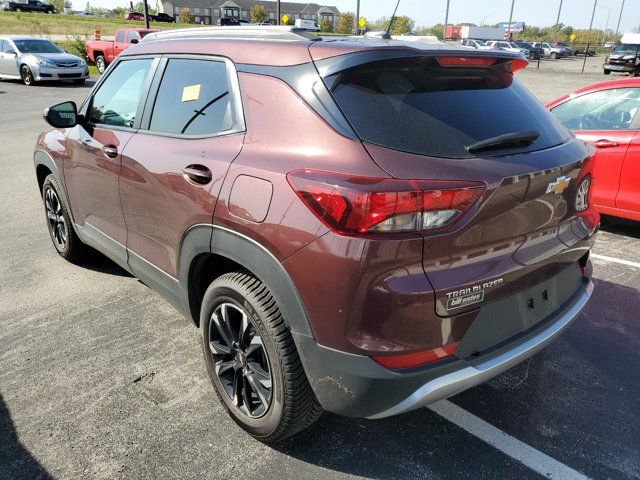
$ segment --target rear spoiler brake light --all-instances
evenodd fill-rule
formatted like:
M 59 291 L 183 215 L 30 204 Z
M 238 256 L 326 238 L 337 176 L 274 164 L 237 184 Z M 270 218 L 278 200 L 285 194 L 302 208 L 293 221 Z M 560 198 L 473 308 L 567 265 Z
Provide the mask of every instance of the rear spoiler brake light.
M 487 67 L 495 64 L 504 57 L 472 56 L 439 56 L 435 58 L 441 66 L 452 67 L 460 66 L 471 67 Z M 505 58 L 511 72 L 514 72 L 527 66 L 529 62 L 522 58 L 514 58 L 510 60 Z

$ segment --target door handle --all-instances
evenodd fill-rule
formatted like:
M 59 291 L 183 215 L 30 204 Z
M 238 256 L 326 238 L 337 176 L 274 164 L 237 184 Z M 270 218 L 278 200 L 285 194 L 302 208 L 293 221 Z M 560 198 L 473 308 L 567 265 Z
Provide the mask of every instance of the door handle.
M 181 170 L 184 177 L 193 182 L 202 185 L 208 184 L 212 179 L 212 174 L 210 170 L 206 166 L 198 164 L 193 164 L 186 167 Z
M 606 139 L 601 139 L 596 141 L 595 140 L 594 145 L 598 148 L 610 148 L 615 147 L 619 145 L 617 142 Z
M 108 157 L 111 158 L 116 158 L 118 154 L 118 150 L 116 146 L 112 145 L 104 145 L 102 148 L 103 153 Z

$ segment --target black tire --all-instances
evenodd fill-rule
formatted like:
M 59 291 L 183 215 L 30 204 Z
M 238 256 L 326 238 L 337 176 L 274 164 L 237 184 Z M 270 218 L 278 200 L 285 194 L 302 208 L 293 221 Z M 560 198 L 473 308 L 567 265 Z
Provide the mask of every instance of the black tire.
M 61 189 L 53 174 L 47 176 L 43 184 L 42 195 L 47 223 L 48 230 L 52 241 L 59 255 L 70 262 L 75 263 L 83 259 L 87 251 L 86 245 L 82 243 L 75 233 L 68 210 L 60 194 Z
M 23 64 L 20 69 L 20 73 L 22 82 L 27 86 L 32 86 L 36 83 L 32 73 L 30 69 L 27 65 Z
M 308 427 L 318 419 L 322 411 L 308 382 L 290 332 L 272 295 L 263 283 L 246 271 L 239 271 L 223 275 L 213 281 L 204 295 L 200 319 L 203 349 L 207 370 L 218 397 L 234 421 L 247 432 L 262 442 L 273 443 L 281 441 Z M 261 371 L 259 390 L 255 385 L 257 371 Z M 233 336 L 234 342 L 225 342 L 225 337 Z M 250 353 L 250 346 L 260 345 Z M 230 343 L 235 346 L 229 348 L 225 347 Z M 236 318 L 233 324 L 232 311 Z M 241 392 L 235 388 L 239 384 Z
M 107 65 L 105 57 L 103 55 L 99 55 L 95 57 L 95 63 L 98 71 L 101 75 L 106 69 Z
M 602 72 L 604 72 L 604 75 L 609 75 L 611 74 L 611 70 L 606 70 L 606 69 Z
M 558 54 L 555 52 L 551 52 L 550 57 L 553 59 L 558 59 Z

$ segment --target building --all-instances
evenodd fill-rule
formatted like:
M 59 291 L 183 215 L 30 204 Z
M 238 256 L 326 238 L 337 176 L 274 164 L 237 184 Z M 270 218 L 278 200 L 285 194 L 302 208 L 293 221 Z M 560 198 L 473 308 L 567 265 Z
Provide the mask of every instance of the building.
M 157 0 L 157 11 L 169 14 L 179 18 L 181 9 L 187 9 L 194 22 L 206 25 L 216 25 L 220 18 L 229 18 L 250 21 L 250 11 L 252 7 L 258 4 L 263 6 L 268 14 L 270 23 L 277 24 L 277 2 L 264 0 Z M 329 20 L 335 29 L 337 25 L 338 17 L 340 13 L 335 6 L 325 6 L 313 3 L 281 2 L 281 15 L 287 14 L 292 20 L 301 19 L 313 20 L 318 24 L 324 20 Z

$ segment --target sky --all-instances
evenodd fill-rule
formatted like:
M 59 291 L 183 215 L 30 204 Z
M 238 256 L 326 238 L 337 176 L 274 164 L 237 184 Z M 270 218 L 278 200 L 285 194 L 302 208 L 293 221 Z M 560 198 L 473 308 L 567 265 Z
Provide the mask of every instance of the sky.
M 511 0 L 450 0 L 449 23 L 454 24 L 464 22 L 494 24 L 503 21 L 508 21 Z M 560 0 L 515 0 L 513 21 L 522 21 L 533 26 L 548 26 L 555 23 Z M 438 23 L 444 23 L 446 4 L 446 0 L 401 0 L 397 15 L 407 15 L 414 19 L 417 25 L 429 26 Z M 592 0 L 564 0 L 560 20 L 564 24 L 579 28 L 588 28 L 594 4 Z M 622 0 L 598 0 L 594 21 L 594 28 L 604 29 L 609 15 L 609 28 L 615 29 L 619 16 Z M 360 14 L 368 19 L 375 19 L 384 16 L 390 16 L 395 5 L 395 0 L 360 0 Z M 626 0 L 620 26 L 621 33 L 638 29 L 640 25 L 640 0 Z M 356 0 L 314 0 L 316 3 L 334 5 L 341 11 L 356 11 Z M 111 8 L 118 6 L 128 7 L 128 0 L 94 0 L 90 2 L 92 6 Z M 74 9 L 83 10 L 87 0 L 73 0 Z M 151 7 L 155 5 L 155 0 L 148 0 Z

